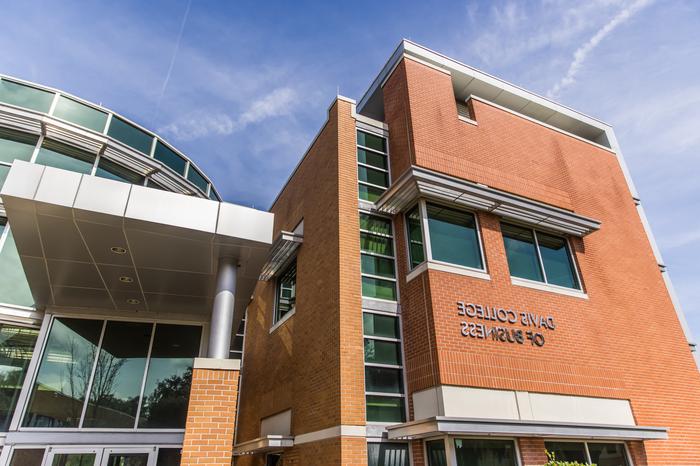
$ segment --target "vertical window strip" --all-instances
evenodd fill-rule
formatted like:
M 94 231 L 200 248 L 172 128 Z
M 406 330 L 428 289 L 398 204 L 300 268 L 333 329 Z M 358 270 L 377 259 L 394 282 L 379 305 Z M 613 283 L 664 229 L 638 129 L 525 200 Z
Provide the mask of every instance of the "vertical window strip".
M 358 129 L 356 134 L 357 136 L 358 192 L 359 199 L 373 203 L 388 189 L 390 182 L 387 148 L 387 141 L 385 137 Z

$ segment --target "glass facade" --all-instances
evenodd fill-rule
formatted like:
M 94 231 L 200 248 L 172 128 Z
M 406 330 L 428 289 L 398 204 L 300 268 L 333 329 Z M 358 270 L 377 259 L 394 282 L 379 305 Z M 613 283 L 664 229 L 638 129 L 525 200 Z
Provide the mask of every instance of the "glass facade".
M 144 184 L 144 177 L 105 158 L 101 158 L 98 163 L 97 167 L 95 171 L 95 176 L 104 178 L 133 184 L 142 185 Z
M 580 285 L 567 240 L 564 238 L 544 233 L 520 226 L 502 223 L 501 228 L 509 267 L 511 276 L 550 284 L 573 289 L 581 289 Z
M 397 297 L 395 273 L 395 266 L 393 246 L 393 233 L 391 220 L 381 217 L 360 212 L 360 236 L 362 283 L 362 295 L 367 297 L 395 301 Z
M 410 267 L 413 268 L 425 261 L 425 253 L 423 241 L 422 220 L 420 212 L 420 206 L 417 205 L 406 214 L 406 220 L 408 239 Z
M 203 193 L 207 194 L 207 188 L 208 184 L 207 180 L 203 177 L 204 176 L 191 165 L 188 171 L 187 179 L 200 189 Z
M 184 428 L 193 359 L 198 355 L 202 328 L 194 326 L 95 320 L 57 317 L 53 321 L 24 418 L 23 427 L 135 428 L 137 418 L 139 428 Z
M 104 131 L 108 118 L 108 114 L 62 95 L 58 99 L 56 106 L 53 112 L 53 116 L 60 118 L 100 133 Z
M 39 151 L 35 162 L 39 164 L 84 174 L 91 174 L 95 161 L 95 155 L 56 141 L 45 140 L 42 145 Z
M 458 466 L 517 466 L 515 446 L 514 442 L 509 440 L 464 439 L 454 439 L 455 454 Z
M 157 141 L 154 156 L 155 159 L 160 161 L 167 166 L 179 174 L 184 175 L 187 161 L 160 141 Z
M 386 148 L 386 139 L 381 136 L 364 131 L 357 130 L 357 137 L 358 187 L 360 199 L 370 202 L 375 202 L 386 190 L 390 184 L 388 160 Z
M 30 161 L 36 145 L 38 141 L 38 136 L 2 129 L 0 129 L 0 187 L 1 189 L 9 172 L 11 164 L 15 160 Z
M 0 303 L 28 307 L 33 306 L 34 302 L 20 259 L 11 229 L 4 218 L 0 218 L 0 278 Z
M 6 432 L 17 404 L 18 399 L 34 349 L 38 334 L 38 329 L 5 323 L 0 323 L 0 431 Z
M 3 79 L 0 82 L 0 102 L 1 102 L 45 113 L 49 112 L 55 94 L 44 90 Z
M 408 445 L 402 443 L 383 442 L 379 443 L 367 443 L 368 461 L 368 466 L 409 466 L 409 460 Z
M 107 134 L 117 140 L 145 154 L 150 154 L 153 137 L 143 131 L 135 126 L 115 116 L 111 120 Z

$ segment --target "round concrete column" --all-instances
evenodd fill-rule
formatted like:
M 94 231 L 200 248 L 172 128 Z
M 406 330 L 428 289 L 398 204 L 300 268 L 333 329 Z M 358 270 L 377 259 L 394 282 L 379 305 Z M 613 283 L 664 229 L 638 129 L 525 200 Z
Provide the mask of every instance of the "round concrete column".
M 234 305 L 237 271 L 236 261 L 232 258 L 228 257 L 223 257 L 219 259 L 217 278 L 216 293 L 214 299 L 211 320 L 208 350 L 208 358 L 228 359 L 229 355 L 234 311 Z

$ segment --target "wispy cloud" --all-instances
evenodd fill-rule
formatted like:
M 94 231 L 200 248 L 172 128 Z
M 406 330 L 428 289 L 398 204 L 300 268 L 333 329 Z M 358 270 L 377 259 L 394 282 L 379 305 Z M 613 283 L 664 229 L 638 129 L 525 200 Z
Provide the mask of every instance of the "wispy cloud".
M 272 118 L 281 117 L 293 113 L 294 105 L 298 100 L 298 92 L 290 87 L 280 87 L 252 102 L 240 115 L 236 116 L 221 112 L 200 110 L 160 128 L 159 132 L 168 135 L 179 141 L 187 141 L 201 138 L 211 135 L 225 136 L 241 130 L 252 124 L 256 124 Z
M 170 63 L 157 100 L 155 111 L 156 117 L 157 117 L 160 107 L 161 102 L 166 91 L 180 47 L 180 45 L 191 7 L 192 0 L 188 0 L 181 24 Z
M 623 24 L 641 10 L 652 3 L 654 0 L 638 0 L 625 7 L 616 15 L 602 27 L 589 39 L 574 52 L 572 60 L 565 75 L 547 91 L 548 97 L 557 97 L 561 91 L 575 83 L 576 77 L 588 57 L 603 40 L 618 27 Z

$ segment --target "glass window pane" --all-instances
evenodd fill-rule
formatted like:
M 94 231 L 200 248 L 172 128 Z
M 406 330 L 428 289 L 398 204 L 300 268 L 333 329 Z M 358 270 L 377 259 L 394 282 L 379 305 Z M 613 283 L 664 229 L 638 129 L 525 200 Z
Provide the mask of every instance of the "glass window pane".
M 95 155 L 78 149 L 59 142 L 46 140 L 42 145 L 37 156 L 36 163 L 57 168 L 85 174 L 91 174 L 95 159 Z
M 388 173 L 376 170 L 363 166 L 358 166 L 358 180 L 366 182 L 375 185 L 386 187 L 389 186 Z
M 362 273 L 390 278 L 394 278 L 394 260 L 365 254 L 361 254 L 361 269 Z
M 407 229 L 408 233 L 409 251 L 410 260 L 412 268 L 425 261 L 425 257 L 422 232 L 422 223 L 418 205 L 406 214 Z
M 296 260 L 294 260 L 280 276 L 277 281 L 277 298 L 275 318 L 275 322 L 279 320 L 295 308 L 296 294 Z
M 38 329 L 0 323 L 0 431 L 7 432 L 26 374 L 27 368 L 33 353 L 38 333 Z
M 156 466 L 180 466 L 181 462 L 181 449 L 177 448 L 159 448 L 157 457 Z
M 505 224 L 501 224 L 501 228 L 503 236 L 507 259 L 511 276 L 538 281 L 544 281 L 540 267 L 533 235 L 531 230 L 512 225 Z
M 565 287 L 578 289 L 579 285 L 567 244 L 566 239 L 538 232 L 537 237 L 546 277 L 548 283 Z
M 360 229 L 379 234 L 387 235 L 391 236 L 392 234 L 391 220 L 385 218 L 362 213 L 360 213 Z
M 20 259 L 11 229 L 10 229 L 0 252 L 0 285 L 0 303 L 12 304 L 29 307 L 33 306 L 34 302 Z M 5 220 L 0 220 L 0 225 L 4 225 Z
M 385 189 L 380 188 L 372 186 L 362 185 L 364 184 L 358 184 L 359 194 L 359 199 L 371 202 L 373 203 L 377 201 L 385 191 Z
M 395 301 L 396 299 L 396 289 L 395 282 L 368 277 L 362 277 L 362 296 Z
M 385 155 L 380 154 L 360 148 L 357 149 L 358 158 L 358 162 L 369 165 L 386 170 L 388 169 L 387 158 Z
M 107 459 L 106 466 L 148 466 L 149 453 L 111 453 Z
M 401 358 L 399 346 L 398 342 L 391 342 L 380 340 L 369 339 L 365 338 L 364 347 L 365 362 L 382 364 L 399 365 L 401 364 Z
M 52 102 L 55 94 L 50 92 L 2 79 L 0 82 L 0 102 L 2 102 L 21 107 L 45 113 L 49 111 Z
M 591 458 L 591 462 L 599 466 L 628 466 L 627 458 L 623 444 L 607 443 L 589 443 L 588 446 Z
M 231 351 L 238 352 L 242 352 L 243 346 L 243 341 L 244 337 L 242 336 L 237 335 L 232 338 L 231 349 Z
M 184 175 L 186 163 L 186 160 L 168 147 L 159 140 L 158 139 L 153 157 L 158 160 L 179 174 Z
M 201 334 L 201 327 L 197 326 L 162 324 L 156 324 L 156 328 L 146 380 L 143 402 L 138 425 L 142 428 L 184 428 L 191 384 L 193 359 L 199 354 Z
M 106 327 L 92 384 L 83 426 L 88 427 L 132 428 L 135 424 L 136 414 L 153 325 L 152 323 L 142 323 L 109 321 Z
M 51 466 L 93 466 L 95 462 L 96 456 L 94 453 L 71 453 L 67 454 L 55 454 L 52 461 Z
M 38 136 L 34 135 L 2 129 L 0 129 L 0 162 L 4 162 L 10 164 L 16 159 L 26 161 L 30 160 L 38 140 Z
M 9 173 L 10 169 L 10 167 L 5 165 L 0 165 L 0 189 L 1 189 Z
M 27 449 L 14 449 L 12 458 L 10 462 L 10 466 L 38 466 L 42 464 L 42 462 L 45 450 L 43 449 L 38 449 L 31 448 Z
M 427 211 L 432 259 L 459 265 L 482 269 L 482 262 L 476 226 L 475 218 L 473 214 L 439 206 L 428 204 Z
M 402 386 L 402 377 L 400 369 L 366 366 L 365 369 L 365 377 L 366 391 L 371 392 L 376 392 L 400 394 L 403 391 Z
M 208 182 L 200 172 L 199 172 L 191 165 L 188 172 L 187 179 L 200 189 L 205 193 L 207 192 Z
M 381 443 L 367 443 L 368 459 L 368 466 L 409 466 L 408 444 L 383 442 Z
M 444 440 L 435 440 L 426 442 L 426 450 L 428 461 L 428 466 L 447 466 L 445 446 Z
M 115 116 L 113 116 L 110 123 L 108 131 L 108 135 L 121 142 L 145 154 L 150 154 L 153 137 L 138 128 Z
M 95 176 L 118 181 L 139 185 L 143 185 L 144 181 L 144 177 L 124 167 L 104 158 L 101 158 L 96 169 Z
M 208 197 L 210 200 L 219 201 L 220 201 L 220 199 L 218 195 L 216 193 L 213 187 L 209 189 L 211 190 L 210 191 Z
M 458 466 L 517 466 L 514 442 L 506 440 L 459 439 L 455 439 L 455 453 Z
M 363 326 L 365 335 L 376 336 L 390 338 L 399 338 L 398 318 L 385 315 L 370 313 L 363 313 Z
M 545 442 L 545 448 L 549 454 L 554 455 L 554 459 L 558 461 L 569 461 L 573 462 L 576 461 L 582 463 L 587 463 L 587 458 L 584 443 L 570 442 L 556 442 Z
M 74 100 L 61 95 L 54 110 L 53 115 L 57 117 L 98 132 L 103 133 L 107 119 L 107 113 L 98 110 L 94 108 Z
M 368 133 L 361 131 L 357 131 L 357 144 L 362 146 L 382 152 L 386 152 L 386 139 L 380 136 Z
M 375 395 L 366 395 L 366 413 L 368 422 L 404 422 L 405 418 L 404 402 L 402 397 L 390 397 Z
M 103 321 L 82 319 L 54 318 L 52 325 L 24 419 L 23 426 L 28 427 L 78 427 L 86 393 L 97 349 Z
M 382 237 L 363 232 L 360 236 L 361 242 L 361 250 L 389 256 L 393 256 L 393 248 L 392 239 L 387 237 Z

